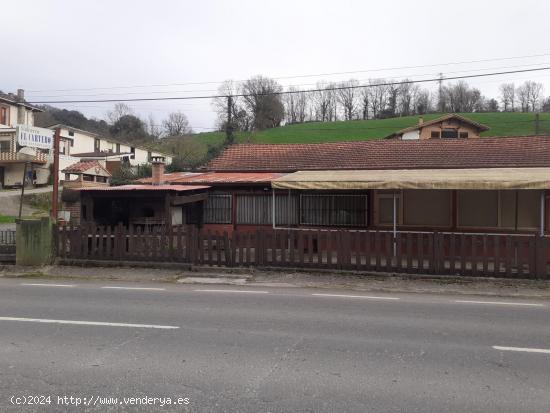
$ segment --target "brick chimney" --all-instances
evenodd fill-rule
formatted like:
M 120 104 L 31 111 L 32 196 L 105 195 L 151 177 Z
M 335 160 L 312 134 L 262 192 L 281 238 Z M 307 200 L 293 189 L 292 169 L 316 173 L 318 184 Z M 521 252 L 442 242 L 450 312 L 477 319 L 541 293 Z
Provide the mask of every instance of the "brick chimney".
M 155 156 L 151 158 L 152 168 L 152 185 L 161 185 L 165 183 L 164 181 L 165 159 L 163 156 Z

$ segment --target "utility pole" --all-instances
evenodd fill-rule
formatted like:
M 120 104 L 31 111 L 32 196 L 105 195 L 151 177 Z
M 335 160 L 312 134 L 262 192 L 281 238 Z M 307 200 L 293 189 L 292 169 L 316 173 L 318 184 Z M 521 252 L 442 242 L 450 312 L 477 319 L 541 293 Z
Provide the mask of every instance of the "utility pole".
M 60 135 L 60 128 L 55 128 L 53 147 L 54 152 L 53 175 L 53 181 L 52 204 L 51 217 L 54 222 L 57 222 L 58 208 L 58 203 L 59 195 L 58 197 L 59 189 L 59 157 Z
M 443 73 L 439 73 L 438 88 L 438 110 L 439 112 L 443 112 L 444 111 L 443 94 Z
M 234 141 L 233 131 L 232 118 L 232 112 L 233 100 L 232 96 L 228 96 L 227 99 L 227 112 L 226 133 L 226 144 L 232 144 Z

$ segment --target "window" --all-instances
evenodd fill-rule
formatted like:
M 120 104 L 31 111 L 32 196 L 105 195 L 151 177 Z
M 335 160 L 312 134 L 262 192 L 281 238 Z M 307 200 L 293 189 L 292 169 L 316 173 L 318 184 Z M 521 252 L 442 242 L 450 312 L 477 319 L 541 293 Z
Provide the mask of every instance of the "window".
M 94 181 L 94 177 L 93 175 L 83 174 L 83 181 Z
M 376 201 L 375 210 L 375 222 L 379 225 L 393 225 L 394 219 L 394 193 L 390 191 L 386 192 L 378 191 L 380 192 L 376 192 L 375 203 Z M 401 196 L 400 192 L 395 192 L 395 200 L 396 222 L 397 224 L 401 223 Z
M 147 159 L 150 163 L 152 159 L 152 153 L 153 152 L 149 151 L 147 153 Z
M 96 151 L 100 151 L 100 139 L 96 138 L 94 141 L 94 150 Z
M 367 226 L 367 195 L 301 195 L 300 216 L 300 223 L 306 225 L 327 225 L 350 226 Z
M 515 230 L 531 230 L 540 227 L 540 191 L 529 190 L 473 191 L 458 191 L 458 225 L 462 227 L 482 227 L 497 228 Z
M 69 136 L 74 137 L 74 131 L 69 131 L 68 134 Z
M 468 132 L 460 132 L 460 138 L 464 139 L 468 138 Z
M 403 190 L 403 224 L 414 226 L 434 226 L 447 227 L 451 225 L 451 191 L 445 190 Z
M 3 140 L 1 141 L 0 142 L 0 153 L 9 153 L 11 150 L 11 144 L 10 140 Z
M 456 129 L 443 129 L 441 133 L 441 138 L 458 138 L 458 130 Z
M 262 194 L 254 195 L 238 195 L 236 199 L 236 214 L 237 224 L 262 225 L 271 225 L 273 220 L 272 213 L 272 206 L 273 200 L 271 194 Z M 294 195 L 289 196 L 281 194 L 276 194 L 275 203 L 275 221 L 276 225 L 295 225 L 298 221 L 297 217 L 298 197 Z
M 131 147 L 130 150 L 131 154 L 130 159 L 135 159 L 135 147 Z
M 431 137 L 432 139 L 436 138 L 440 138 L 440 131 L 431 131 Z
M 116 146 L 116 153 L 120 153 L 120 143 L 117 143 Z
M 232 196 L 229 194 L 210 194 L 204 204 L 204 223 L 211 224 L 230 224 L 232 221 Z
M 9 108 L 5 107 L 0 107 L 0 124 L 4 125 L 8 125 L 9 123 Z

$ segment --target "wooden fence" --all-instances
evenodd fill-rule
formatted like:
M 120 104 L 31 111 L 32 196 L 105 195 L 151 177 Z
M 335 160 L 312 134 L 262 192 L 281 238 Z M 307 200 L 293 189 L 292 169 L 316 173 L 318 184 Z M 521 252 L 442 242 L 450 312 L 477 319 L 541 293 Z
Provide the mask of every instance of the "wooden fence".
M 103 227 L 93 225 L 63 226 L 56 228 L 56 240 L 58 257 L 66 258 L 109 260 L 180 262 L 198 265 L 223 266 L 246 266 L 352 270 L 409 273 L 470 275 L 476 276 L 547 277 L 549 253 L 546 238 L 535 235 L 485 234 L 433 232 L 398 232 L 396 237 L 389 231 L 321 230 L 283 230 L 263 229 L 252 232 L 233 232 L 231 237 L 226 233 L 200 231 L 194 226 L 158 227 L 152 230 L 127 228 L 120 225 L 115 227 Z
M 7 229 L 9 230 L 0 230 L 0 245 L 15 245 L 16 241 L 16 232 L 15 230 L 11 230 Z

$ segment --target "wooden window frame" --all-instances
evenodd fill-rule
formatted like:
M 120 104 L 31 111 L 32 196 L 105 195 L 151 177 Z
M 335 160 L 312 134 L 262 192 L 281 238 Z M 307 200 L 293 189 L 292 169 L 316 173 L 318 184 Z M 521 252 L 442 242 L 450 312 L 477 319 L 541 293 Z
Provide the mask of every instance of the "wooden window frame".
M 367 193 L 361 194 L 339 194 L 331 193 L 323 194 L 308 193 L 299 195 L 299 207 L 298 224 L 302 226 L 325 227 L 336 227 L 359 228 L 367 228 L 369 220 L 369 196 Z M 360 224 L 345 224 L 329 222 L 329 223 L 314 223 L 304 222 L 303 215 L 304 208 L 303 205 L 303 197 L 318 197 L 327 196 L 331 197 L 331 207 L 329 217 L 329 221 L 332 213 L 336 210 L 334 204 L 335 198 L 348 197 L 364 198 L 364 203 L 365 207 L 364 212 L 364 222 Z
M 1 120 L 1 116 L 0 119 L 0 124 L 2 125 L 9 126 L 10 122 L 10 107 L 8 106 L 0 105 L 0 115 L 3 110 L 5 114 L 5 123 L 2 123 Z
M 396 224 L 402 227 L 403 223 L 403 213 L 402 190 L 392 191 L 378 190 L 374 190 L 373 198 L 374 202 L 373 207 L 373 224 L 378 227 L 385 227 L 389 228 L 393 227 L 393 223 L 380 223 L 380 199 L 389 199 L 393 200 L 394 194 L 395 192 L 396 197 L 399 201 L 399 205 L 397 213 L 397 220 Z
M 485 226 L 467 226 L 461 225 L 459 220 L 460 214 L 459 215 L 460 207 L 460 190 L 458 190 L 456 197 L 456 204 L 457 208 L 456 215 L 456 228 L 460 230 L 465 230 L 472 231 L 476 230 L 481 231 L 491 230 L 489 231 L 506 231 L 531 232 L 540 230 L 540 227 L 522 227 L 518 226 L 517 228 L 514 226 L 502 226 L 501 196 L 502 190 L 497 190 L 497 227 Z M 516 199 L 516 201 L 516 208 L 520 205 Z M 540 191 L 539 189 L 534 191 Z

